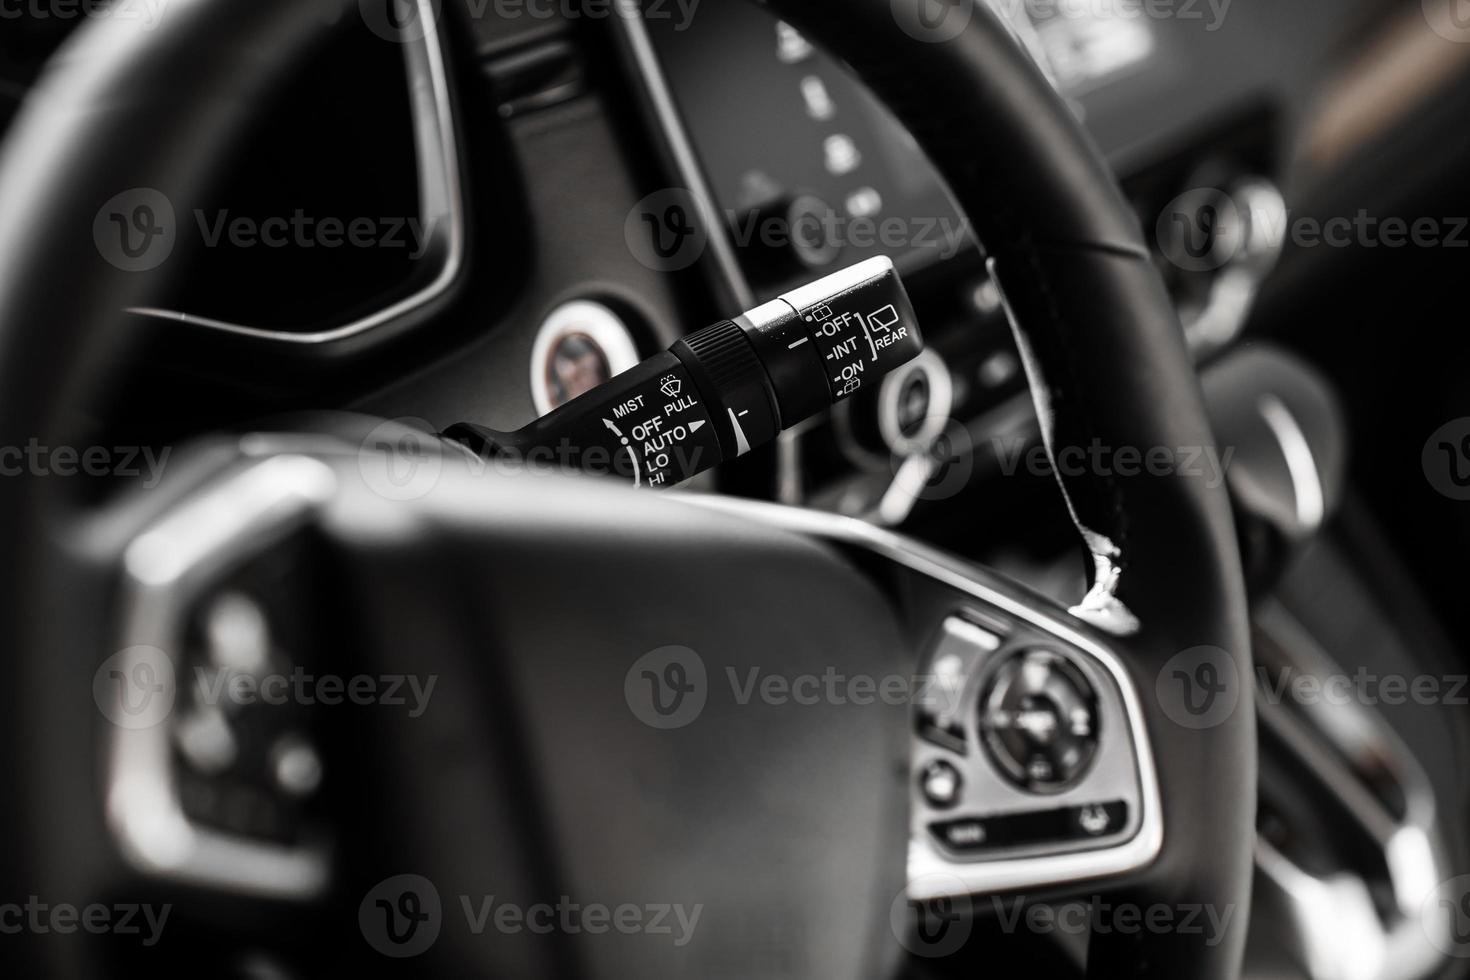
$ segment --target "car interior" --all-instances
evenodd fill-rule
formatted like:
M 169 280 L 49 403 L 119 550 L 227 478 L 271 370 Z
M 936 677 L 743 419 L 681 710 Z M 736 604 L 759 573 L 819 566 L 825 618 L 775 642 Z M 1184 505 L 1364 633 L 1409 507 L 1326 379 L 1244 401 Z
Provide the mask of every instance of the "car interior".
M 1470 975 L 1470 623 L 1470 336 L 1461 304 L 1470 266 L 1470 2 L 1444 0 L 0 0 L 0 619 L 10 633 L 0 818 L 0 962 L 13 977 L 494 977 L 940 980 L 974 975 L 1192 980 L 1420 980 Z

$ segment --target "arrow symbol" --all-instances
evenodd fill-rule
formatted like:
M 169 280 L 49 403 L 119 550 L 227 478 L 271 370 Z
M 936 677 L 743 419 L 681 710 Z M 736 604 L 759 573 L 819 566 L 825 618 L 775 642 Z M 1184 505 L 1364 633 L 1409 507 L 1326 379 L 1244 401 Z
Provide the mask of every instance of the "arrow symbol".
M 696 432 L 706 424 L 706 422 L 701 420 L 702 421 L 695 421 L 690 424 L 689 430 L 691 434 Z

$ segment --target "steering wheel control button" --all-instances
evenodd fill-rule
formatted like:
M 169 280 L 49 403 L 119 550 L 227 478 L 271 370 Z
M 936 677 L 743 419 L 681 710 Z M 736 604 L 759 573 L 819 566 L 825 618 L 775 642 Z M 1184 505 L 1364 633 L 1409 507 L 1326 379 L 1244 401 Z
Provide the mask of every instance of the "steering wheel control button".
M 990 682 L 980 705 L 979 727 L 987 753 L 998 769 L 1015 785 L 1034 793 L 1058 793 L 1075 784 L 1091 763 L 1098 750 L 1096 694 L 1078 667 L 1065 657 L 1051 650 L 1036 648 L 1015 655 L 1000 666 Z
M 1115 837 L 1127 828 L 1129 811 L 1126 802 L 1111 801 L 1080 806 L 979 817 L 965 817 L 931 824 L 929 830 L 934 839 L 950 852 L 970 856 L 991 851 L 1046 848 L 1066 846 L 1072 849 L 1091 840 L 1106 840 Z
M 321 784 L 323 773 L 323 765 L 319 754 L 312 744 L 299 736 L 289 735 L 278 740 L 271 750 L 271 768 L 276 786 L 283 792 L 292 797 L 304 799 L 314 794 Z
M 1101 837 L 1118 832 L 1124 827 L 1127 817 L 1127 806 L 1122 801 L 1102 804 L 1093 804 L 1075 808 L 1070 811 L 1075 822 L 1074 836 L 1078 838 L 1090 838 Z
M 617 475 L 639 486 L 669 487 L 771 441 L 779 433 L 879 380 L 921 352 L 922 342 L 908 297 L 890 260 L 873 258 L 787 294 L 777 301 L 706 328 L 572 400 L 518 431 L 502 432 L 465 422 L 451 427 L 444 435 L 483 455 L 512 457 L 583 471 Z
M 929 804 L 937 809 L 946 809 L 956 805 L 962 796 L 963 782 L 960 772 L 951 764 L 943 760 L 935 760 L 925 767 L 920 776 L 920 783 L 922 791 Z
M 930 743 L 959 754 L 967 753 L 968 741 L 964 726 L 965 710 L 964 699 L 969 679 L 975 672 L 982 657 L 998 651 L 1004 642 L 999 632 L 979 625 L 967 617 L 951 616 L 945 620 L 928 663 L 926 680 L 915 697 L 916 721 L 919 735 Z

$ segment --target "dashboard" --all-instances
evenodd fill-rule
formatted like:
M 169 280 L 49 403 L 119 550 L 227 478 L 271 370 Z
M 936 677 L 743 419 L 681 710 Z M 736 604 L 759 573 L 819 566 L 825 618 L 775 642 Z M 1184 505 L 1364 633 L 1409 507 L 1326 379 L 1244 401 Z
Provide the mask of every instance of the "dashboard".
M 985 272 L 983 249 L 915 142 L 844 67 L 753 1 L 702 0 L 694 17 L 686 6 L 649 0 L 638 16 L 566 17 L 538 6 L 521 17 L 490 17 L 474 5 L 414 0 L 428 30 L 409 44 L 389 44 L 362 23 L 324 32 L 315 70 L 266 105 L 236 168 L 211 194 L 173 200 L 180 230 L 155 303 L 135 311 L 137 327 L 158 335 L 148 367 L 160 375 L 159 396 L 139 403 L 149 425 L 167 424 L 175 406 L 229 388 L 252 414 L 341 404 L 442 429 L 465 420 L 512 431 L 704 324 L 778 295 L 808 279 L 881 254 L 893 258 L 909 286 L 931 350 L 906 370 L 721 474 L 724 489 L 901 524 L 1033 437 L 1034 421 L 999 293 Z M 1305 5 L 1186 0 L 1171 3 L 993 0 L 996 8 L 1123 177 L 1202 361 L 1227 348 L 1240 330 L 1279 245 L 1259 237 L 1284 211 L 1296 145 L 1355 28 L 1380 12 L 1373 0 L 1335 0 L 1331 19 Z M 1224 262 L 1176 261 L 1185 243 L 1162 217 L 1183 206 L 1183 229 L 1225 212 L 1238 220 L 1210 235 L 1228 247 Z M 10 36 L 7 66 L 22 74 L 56 38 Z M 941 19 L 899 25 L 925 37 L 954 28 Z M 1006 153 L 975 133 L 976 153 Z M 915 459 L 937 448 L 940 462 Z
M 156 396 L 140 399 L 140 425 L 168 425 L 178 403 L 207 403 L 219 387 L 240 396 L 240 419 L 331 404 L 445 428 L 463 421 L 513 431 L 695 329 L 860 260 L 890 256 L 906 280 L 930 346 L 921 360 L 721 473 L 723 490 L 834 510 L 893 526 L 944 508 L 955 487 L 1000 468 L 1035 436 L 1035 423 L 998 289 L 986 273 L 983 252 L 944 184 L 909 135 L 845 68 L 761 6 L 746 0 L 706 0 L 691 8 L 652 0 L 635 16 L 568 18 L 548 9 L 504 19 L 469 4 L 414 2 L 428 29 L 408 44 L 388 44 L 363 23 L 323 32 L 315 69 L 263 107 L 247 152 L 210 195 L 173 200 L 180 230 L 156 302 L 134 311 L 136 328 L 157 335 L 146 366 L 160 377 Z M 1297 157 L 1320 98 L 1360 27 L 1383 13 L 1373 0 L 1334 0 L 1330 7 L 1236 1 L 994 0 L 998 11 L 1119 172 L 1202 362 L 1230 350 L 1281 247 L 1262 232 L 1280 224 L 1297 177 Z M 8 37 L 6 70 L 24 72 L 56 37 Z M 921 18 L 900 28 L 937 41 L 955 25 Z M 1210 225 L 1200 257 L 1180 234 Z M 1006 151 L 973 133 L 976 154 Z
M 904 522 L 922 499 L 947 497 L 945 486 L 994 461 L 1000 443 L 1029 439 L 1030 411 L 999 293 L 985 272 L 983 251 L 939 176 L 898 122 L 839 64 L 756 4 L 711 3 L 697 19 L 650 15 L 623 24 L 630 59 L 646 91 L 681 185 L 679 190 L 643 199 L 639 216 L 655 233 L 677 228 L 679 214 L 703 212 L 709 235 L 699 243 L 723 293 L 742 305 L 763 301 L 821 272 L 885 253 L 915 281 L 931 347 L 927 355 L 824 421 L 783 439 L 776 493 L 787 502 L 806 502 L 884 523 Z M 1258 234 L 1285 210 L 1277 187 L 1279 111 L 1264 94 L 1227 100 L 1230 107 L 1203 133 L 1169 134 L 1165 116 L 1145 139 L 1136 132 L 1137 115 L 1113 109 L 1119 91 L 1149 92 L 1151 112 L 1188 57 L 1185 46 L 1225 28 L 1226 9 L 1192 5 L 1163 20 L 1137 4 L 1059 6 L 1036 2 L 995 5 L 1042 71 L 1116 159 L 1142 155 L 1142 144 L 1174 144 L 1173 151 L 1134 168 L 1128 181 L 1144 225 L 1194 187 L 1218 187 L 1217 194 L 1185 199 L 1189 228 L 1203 211 L 1244 215 L 1223 263 L 1169 262 L 1179 245 L 1166 225 L 1156 237 L 1160 265 L 1169 275 L 1192 343 L 1202 356 L 1226 346 L 1242 328 L 1256 288 L 1274 260 L 1274 246 Z M 916 20 L 903 29 L 936 41 L 953 26 Z M 942 461 L 917 461 L 919 447 L 940 447 Z M 978 134 L 975 153 L 1005 153 Z M 1199 105 L 1191 107 L 1192 126 L 1200 126 Z
M 311 408 L 323 400 L 444 428 L 462 420 L 513 430 L 702 324 L 770 298 L 820 274 L 881 254 L 892 257 L 908 283 L 932 350 L 908 370 L 726 473 L 726 489 L 901 523 L 928 497 L 944 500 L 944 474 L 958 466 L 956 480 L 995 464 L 997 444 L 1030 438 L 1031 413 L 999 293 L 985 272 L 983 253 L 941 180 L 905 131 L 843 67 L 755 2 L 704 0 L 692 18 L 679 5 L 650 2 L 639 17 L 477 16 L 475 7 L 415 0 L 431 30 L 409 45 L 388 44 L 361 25 L 324 34 L 317 70 L 265 107 L 239 167 L 208 197 L 174 201 L 181 233 L 158 302 L 136 311 L 139 328 L 157 332 L 156 366 L 176 402 L 223 385 L 246 397 L 249 412 Z M 1155 219 L 1188 190 L 1214 188 L 1193 211 L 1279 214 L 1293 142 L 1344 37 L 1376 8 L 1367 0 L 1338 0 L 1332 24 L 1296 6 L 1180 0 L 1174 5 L 997 0 L 995 6 L 1125 179 L 1202 359 L 1231 343 L 1275 254 L 1244 227 L 1229 230 L 1230 262 L 1204 269 L 1173 261 Z M 950 456 L 937 470 L 906 463 L 936 444 Z M 170 395 L 139 407 L 166 417 Z M 365 248 L 345 241 L 362 217 Z M 911 33 L 951 29 L 943 23 L 914 22 Z M 976 133 L 976 153 L 1005 153 Z M 894 490 L 900 470 L 914 492 Z

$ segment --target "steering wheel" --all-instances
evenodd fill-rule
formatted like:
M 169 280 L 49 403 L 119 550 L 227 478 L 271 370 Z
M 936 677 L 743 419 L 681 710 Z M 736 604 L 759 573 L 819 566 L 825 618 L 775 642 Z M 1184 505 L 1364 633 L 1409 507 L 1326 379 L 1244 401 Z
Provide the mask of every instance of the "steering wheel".
M 392 426 L 329 418 L 239 437 L 201 435 L 155 489 L 121 494 L 35 476 L 0 481 L 7 580 L 0 617 L 14 629 L 8 707 L 6 892 L 77 903 L 137 895 L 177 903 L 174 942 L 127 954 L 170 969 L 212 952 L 269 945 L 309 966 L 362 956 L 432 972 L 510 975 L 887 975 L 907 900 L 955 904 L 978 892 L 1108 896 L 1108 908 L 1140 911 L 1131 929 L 1095 909 L 1087 966 L 1090 977 L 1229 978 L 1239 975 L 1249 908 L 1256 770 L 1245 596 L 1226 491 L 1179 467 L 1131 476 L 1066 467 L 1058 480 L 1092 566 L 1088 596 L 1067 611 L 996 574 L 855 522 L 761 504 L 647 493 L 588 479 L 488 475 L 452 453 L 436 458 L 433 487 L 413 499 L 394 499 L 372 475 L 391 461 Z M 918 139 L 969 216 L 1006 300 L 1051 457 L 1089 446 L 1206 450 L 1213 443 L 1178 320 L 1113 176 L 1062 101 L 984 3 L 907 0 L 770 0 L 775 11 L 847 62 Z M 229 154 L 235 125 L 323 31 L 322 6 L 293 0 L 177 0 L 157 25 L 104 17 L 84 26 L 56 58 L 8 136 L 0 172 L 0 445 L 82 445 L 128 388 L 124 309 L 142 303 L 146 281 L 101 259 L 91 237 L 99 205 L 127 187 L 166 186 L 186 201 Z M 927 838 L 912 768 L 932 747 L 914 735 L 913 699 L 766 697 L 763 676 L 905 677 L 956 643 L 976 658 L 962 689 L 994 693 L 1009 655 L 1060 657 L 1060 676 L 1096 702 L 1098 753 L 1120 759 L 1122 811 L 1083 807 L 1119 835 L 1084 846 L 1052 842 L 1024 853 L 960 854 L 964 837 L 1037 823 L 966 825 L 946 842 Z M 322 673 L 436 678 L 434 702 L 421 716 L 351 705 L 290 722 L 318 736 L 332 775 L 326 802 L 284 809 L 291 829 L 254 839 L 211 825 L 169 739 L 197 672 L 198 622 L 223 614 L 237 639 L 267 621 Z M 38 971 L 99 975 L 117 948 L 49 933 L 29 950 Z M 148 725 L 108 710 L 111 681 L 144 683 L 174 706 Z M 538 929 L 534 910 L 563 896 L 584 904 L 575 928 Z M 965 765 L 988 766 L 998 750 L 971 711 Z M 1176 926 L 1190 908 L 1233 913 L 1221 936 Z M 652 924 L 659 903 L 698 921 L 680 945 Z M 264 613 L 229 616 L 218 603 L 254 586 Z M 517 908 L 521 929 L 477 914 L 476 895 Z M 1065 798 L 1008 789 L 1055 824 Z M 599 901 L 612 912 L 599 931 L 586 911 Z

